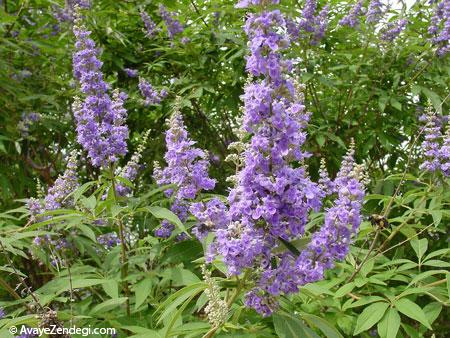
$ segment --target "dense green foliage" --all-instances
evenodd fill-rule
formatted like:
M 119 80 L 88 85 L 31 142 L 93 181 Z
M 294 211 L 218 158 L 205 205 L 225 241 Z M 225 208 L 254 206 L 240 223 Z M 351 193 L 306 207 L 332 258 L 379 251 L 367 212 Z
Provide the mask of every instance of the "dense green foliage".
M 0 320 L 0 337 L 9 337 L 8 328 L 13 325 L 37 326 L 42 308 L 54 308 L 65 325 L 117 328 L 119 336 L 160 337 L 201 337 L 209 332 L 220 337 L 370 337 L 447 337 L 449 332 L 450 272 L 448 237 L 450 214 L 449 178 L 420 170 L 423 123 L 418 120 L 429 101 L 438 115 L 449 115 L 450 57 L 438 57 L 427 32 L 434 6 L 423 0 L 390 12 L 389 20 L 405 16 L 410 22 L 395 42 L 383 42 L 379 37 L 379 30 L 362 23 L 357 29 L 337 25 L 353 1 L 330 0 L 330 21 L 326 36 L 317 47 L 301 39 L 289 51 L 302 75 L 307 108 L 312 113 L 306 146 L 313 155 L 308 163 L 311 176 L 317 178 L 321 158 L 326 158 L 331 177 L 335 175 L 351 138 L 355 140 L 357 161 L 364 164 L 369 181 L 364 209 L 365 219 L 346 259 L 329 272 L 325 280 L 304 286 L 296 296 L 283 298 L 280 311 L 265 319 L 242 304 L 245 281 L 225 276 L 223 262 L 215 261 L 212 275 L 230 309 L 226 324 L 212 330 L 204 312 L 207 284 L 201 274 L 205 245 L 192 238 L 178 243 L 174 237 L 194 225 L 193 218 L 183 224 L 168 209 L 170 201 L 152 179 L 153 161 L 163 162 L 165 121 L 172 112 L 176 95 L 181 97 L 181 110 L 191 137 L 212 157 L 210 174 L 219 181 L 213 194 L 225 195 L 229 185 L 224 178 L 234 173 L 234 166 L 224 160 L 228 154 L 227 145 L 237 139 L 234 129 L 239 125 L 242 88 L 245 83 L 246 37 L 242 30 L 246 10 L 235 9 L 233 0 L 132 1 L 94 0 L 92 9 L 83 12 L 91 36 L 102 50 L 103 71 L 107 81 L 129 94 L 127 123 L 130 130 L 129 151 L 122 165 L 130 158 L 148 129 L 151 133 L 141 161 L 145 166 L 134 184 L 121 178 L 120 183 L 134 188 L 133 198 L 119 198 L 109 189 L 116 179 L 109 171 L 101 171 L 85 162 L 79 170 L 84 184 L 73 193 L 76 207 L 46 212 L 52 218 L 32 223 L 23 202 L 30 197 L 42 197 L 65 167 L 65 155 L 77 145 L 71 105 L 79 90 L 72 77 L 73 36 L 70 22 L 62 23 L 54 35 L 54 7 L 62 0 L 3 0 L 0 10 L 0 256 L 0 304 L 7 316 Z M 123 68 L 133 68 L 157 88 L 166 88 L 170 95 L 158 105 L 143 106 L 137 78 L 127 77 Z M 120 246 L 107 251 L 95 239 L 103 232 L 117 231 L 118 222 L 133 236 L 125 258 Z M 183 34 L 171 41 L 157 12 L 160 2 L 179 14 L 179 19 L 186 27 Z M 32 244 L 34 236 L 47 234 L 66 238 L 77 248 L 56 253 Z M 161 29 L 153 38 L 146 37 L 139 14 L 144 8 Z M 175 234 L 165 241 L 152 236 L 163 218 L 177 225 Z M 281 1 L 281 11 L 299 17 L 304 1 Z M 23 113 L 40 113 L 40 119 L 23 132 Z M 389 224 L 384 227 L 368 218 L 373 214 L 385 216 Z M 322 223 L 323 213 L 318 213 L 308 225 L 308 230 Z M 98 219 L 105 220 L 107 227 L 96 227 Z M 182 44 L 181 37 L 190 39 Z

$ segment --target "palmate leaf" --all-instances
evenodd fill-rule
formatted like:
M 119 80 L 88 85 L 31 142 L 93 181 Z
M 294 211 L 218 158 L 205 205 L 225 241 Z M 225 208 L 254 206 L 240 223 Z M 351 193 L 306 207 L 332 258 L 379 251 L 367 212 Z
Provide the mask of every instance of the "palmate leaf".
M 401 298 L 394 303 L 395 306 L 398 311 L 412 319 L 416 320 L 429 329 L 431 329 L 431 327 L 425 314 L 423 310 L 416 304 L 410 300 L 406 298 Z
M 390 307 L 386 312 L 382 320 L 378 324 L 377 329 L 379 334 L 381 338 L 396 338 L 397 334 L 400 327 L 401 319 L 396 309 Z
M 317 334 L 304 324 L 301 320 L 297 318 L 292 315 L 285 313 L 276 313 L 272 314 L 275 331 L 280 338 L 296 338 L 300 337 L 311 338 L 321 338 Z
M 372 304 L 363 310 L 363 312 L 358 316 L 355 329 L 353 334 L 356 335 L 371 328 L 373 326 L 380 321 L 389 305 L 388 303 L 384 302 L 378 302 L 373 304 Z

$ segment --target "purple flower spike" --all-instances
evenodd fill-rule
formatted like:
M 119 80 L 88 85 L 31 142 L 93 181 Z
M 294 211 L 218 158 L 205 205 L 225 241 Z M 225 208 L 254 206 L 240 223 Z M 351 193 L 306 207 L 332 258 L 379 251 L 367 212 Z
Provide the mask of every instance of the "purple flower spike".
M 75 46 L 76 50 L 73 56 L 73 72 L 75 77 L 80 83 L 82 92 L 85 96 L 84 101 L 76 97 L 73 105 L 73 109 L 77 126 L 77 140 L 87 152 L 93 166 L 100 167 L 105 167 L 116 161 L 127 152 L 128 129 L 126 123 L 127 112 L 123 106 L 126 95 L 115 90 L 112 99 L 108 93 L 109 85 L 104 81 L 101 69 L 102 63 L 98 57 L 99 53 L 95 46 L 95 42 L 89 38 L 91 32 L 87 31 L 79 17 L 75 20 L 73 31 L 76 38 Z

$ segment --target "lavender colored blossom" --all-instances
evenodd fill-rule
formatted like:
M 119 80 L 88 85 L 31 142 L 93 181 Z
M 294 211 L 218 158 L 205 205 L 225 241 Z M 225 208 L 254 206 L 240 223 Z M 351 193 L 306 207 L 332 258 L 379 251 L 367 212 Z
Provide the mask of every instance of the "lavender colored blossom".
M 73 192 L 79 185 L 78 181 L 77 172 L 77 152 L 73 151 L 70 156 L 68 160 L 66 169 L 62 176 L 59 176 L 52 187 L 49 188 L 44 204 L 46 210 L 54 210 L 58 209 L 62 207 L 71 207 L 73 203 L 72 198 L 67 198 L 69 194 Z
M 287 252 L 281 256 L 279 264 L 276 268 L 268 267 L 262 272 L 258 287 L 247 295 L 254 304 L 256 295 L 267 295 L 270 299 L 281 294 L 297 293 L 300 286 L 323 279 L 325 270 L 334 267 L 335 261 L 343 260 L 348 253 L 351 235 L 356 233 L 361 221 L 361 211 L 364 195 L 364 188 L 362 184 L 361 168 L 355 165 L 353 158 L 354 151 L 352 147 L 344 159 L 341 169 L 335 181 L 337 193 L 337 198 L 334 202 L 332 207 L 326 211 L 324 225 L 317 231 L 312 234 L 311 240 L 307 247 L 296 258 L 292 253 Z M 271 306 L 262 307 L 263 315 L 269 314 L 277 308 L 272 300 Z M 259 296 L 257 300 L 266 298 Z M 260 302 L 255 305 L 260 306 Z
M 450 176 L 450 124 L 448 124 L 446 128 L 446 134 L 445 132 L 442 148 L 441 146 L 439 154 L 441 161 L 441 169 L 442 173 L 446 176 Z
M 138 70 L 129 68 L 124 68 L 124 70 L 127 76 L 132 78 L 137 77 L 138 77 L 139 73 Z
M 41 117 L 40 114 L 33 112 L 29 112 L 31 113 L 22 113 L 21 119 L 18 124 L 17 127 L 19 131 L 21 134 L 21 136 L 25 138 L 29 136 L 29 132 L 30 128 L 35 122 L 39 121 Z
M 126 179 L 131 182 L 135 180 L 138 174 L 139 168 L 139 163 L 142 157 L 142 154 L 145 148 L 146 143 L 149 135 L 150 130 L 144 133 L 142 140 L 138 147 L 136 151 L 132 156 L 130 160 L 122 170 L 120 171 L 118 176 Z M 119 196 L 123 196 L 127 195 L 131 193 L 131 188 L 122 184 L 121 182 L 116 185 L 116 192 Z
M 128 129 L 125 123 L 127 113 L 123 106 L 127 94 L 114 91 L 112 99 L 108 93 L 109 85 L 104 81 L 101 69 L 102 63 L 98 57 L 99 52 L 95 47 L 95 42 L 89 38 L 90 32 L 82 24 L 81 19 L 77 17 L 73 30 L 76 40 L 75 46 L 76 50 L 73 56 L 73 69 L 74 75 L 81 85 L 81 90 L 85 97 L 83 101 L 76 97 L 73 106 L 76 123 L 77 140 L 87 152 L 92 164 L 97 167 L 106 166 L 116 161 L 127 152 L 127 147 Z
M 164 159 L 168 165 L 162 170 L 156 163 L 154 171 L 154 177 L 159 186 L 173 184 L 178 188 L 166 190 L 166 195 L 174 198 L 174 202 L 170 209 L 183 221 L 187 220 L 190 201 L 197 197 L 201 190 L 212 190 L 215 185 L 215 180 L 209 178 L 208 173 L 209 162 L 207 153 L 200 149 L 193 147 L 195 143 L 189 137 L 179 110 L 179 101 L 176 108 L 169 121 L 169 128 L 166 134 L 166 143 L 167 149 Z M 163 222 L 161 228 L 155 231 L 156 236 L 165 238 L 169 236 L 173 229 L 173 225 L 167 222 Z
M 437 4 L 435 11 L 431 19 L 430 25 L 428 29 L 428 33 L 433 36 L 431 39 L 432 44 L 438 47 L 436 52 L 438 56 L 442 57 L 450 52 L 450 0 L 443 0 Z
M 245 8 L 249 7 L 253 5 L 264 5 L 275 4 L 279 4 L 280 1 L 278 0 L 241 0 L 234 6 L 237 8 Z
M 107 249 L 110 249 L 118 245 L 120 245 L 121 242 L 116 233 L 112 232 L 114 233 L 109 233 L 103 234 L 97 237 L 97 242 L 101 245 Z
M 317 15 L 316 14 L 317 8 L 318 10 L 317 0 L 307 0 L 302 10 L 302 16 L 297 26 L 296 22 L 292 19 L 286 19 L 286 25 L 287 31 L 291 39 L 293 40 L 301 37 L 302 39 L 309 38 L 311 45 L 317 45 L 324 36 L 328 25 L 328 12 L 329 8 L 328 4 L 324 5 Z
M 343 26 L 355 27 L 359 25 L 359 17 L 363 15 L 364 14 L 364 10 L 363 5 L 364 1 L 363 0 L 359 0 L 350 10 L 350 12 L 339 21 L 339 24 Z
M 383 15 L 383 11 L 382 9 L 383 5 L 381 1 L 379 0 L 371 0 L 369 4 L 368 9 L 366 15 L 366 23 L 369 24 L 374 24 L 378 23 L 381 19 Z
M 1 306 L 0 309 L 0 319 L 3 319 L 4 318 L 6 314 L 3 308 Z
M 441 164 L 440 155 L 440 142 L 442 138 L 441 126 L 438 119 L 431 109 L 431 105 L 427 109 L 427 114 L 421 119 L 426 121 L 426 124 L 424 128 L 424 140 L 421 146 L 422 151 L 424 156 L 424 162 L 420 165 L 420 169 L 429 171 L 434 172 L 439 169 Z
M 161 4 L 160 3 L 159 9 L 159 13 L 165 24 L 169 35 L 169 38 L 172 39 L 178 34 L 183 33 L 184 29 L 178 20 L 174 18 L 176 14 L 168 12 L 165 6 Z
M 63 8 L 58 6 L 54 6 L 53 9 L 53 14 L 56 20 L 60 22 L 64 22 L 68 21 L 71 22 L 75 20 L 76 16 L 76 8 L 78 7 L 83 9 L 87 9 L 91 7 L 91 1 L 89 0 L 67 0 L 65 1 L 65 5 Z
M 407 20 L 405 19 L 400 19 L 392 22 L 389 22 L 383 31 L 381 35 L 381 39 L 385 41 L 391 42 L 396 39 L 401 32 L 405 29 L 407 24 Z
M 198 222 L 192 231 L 195 236 L 200 240 L 201 240 L 207 236 L 209 232 L 215 231 L 218 229 L 225 229 L 229 222 L 227 209 L 225 205 L 222 201 L 217 198 L 213 198 L 207 202 L 203 202 L 193 203 L 190 207 L 190 212 L 196 217 Z
M 139 80 L 139 85 L 138 85 L 141 93 L 145 100 L 143 105 L 147 106 L 160 103 L 163 98 L 168 94 L 165 90 L 158 91 L 153 88 L 153 87 L 149 82 L 144 79 L 140 77 Z
M 217 227 L 215 240 L 208 250 L 207 261 L 211 260 L 215 254 L 221 256 L 231 275 L 240 273 L 246 268 L 256 271 L 256 287 L 246 295 L 245 304 L 253 308 L 263 315 L 270 315 L 278 306 L 276 296 L 297 292 L 299 287 L 309 281 L 322 279 L 324 269 L 333 267 L 334 261 L 342 259 L 348 251 L 351 234 L 355 233 L 359 225 L 363 194 L 363 189 L 351 152 L 344 160 L 339 175 L 333 183 L 323 171 L 319 184 L 312 182 L 303 163 L 310 155 L 301 149 L 306 139 L 306 127 L 310 116 L 304 105 L 303 86 L 288 76 L 292 62 L 285 58 L 283 53 L 290 43 L 289 38 L 284 35 L 288 24 L 280 11 L 263 9 L 261 13 L 250 14 L 244 27 L 249 39 L 250 54 L 247 59 L 247 70 L 258 78 L 245 86 L 243 98 L 244 104 L 244 114 L 242 130 L 250 135 L 248 146 L 243 148 L 239 161 L 242 165 L 235 178 L 235 184 L 228 196 L 229 207 L 226 227 L 216 220 L 214 226 L 199 204 L 200 210 L 195 210 L 210 228 Z M 326 211 L 325 225 L 312 235 L 313 240 L 299 256 L 285 249 L 283 242 L 299 239 L 305 234 L 305 226 L 310 212 L 320 210 L 323 198 L 327 195 L 325 186 L 330 186 L 337 195 L 333 207 Z M 278 246 L 280 253 L 272 252 Z M 323 254 L 317 257 L 320 249 Z M 246 2 L 246 6 L 254 2 Z
M 146 37 L 151 38 L 155 36 L 158 31 L 158 29 L 155 23 L 148 14 L 144 11 L 143 10 L 140 14 L 142 20 L 144 24 L 145 29 Z

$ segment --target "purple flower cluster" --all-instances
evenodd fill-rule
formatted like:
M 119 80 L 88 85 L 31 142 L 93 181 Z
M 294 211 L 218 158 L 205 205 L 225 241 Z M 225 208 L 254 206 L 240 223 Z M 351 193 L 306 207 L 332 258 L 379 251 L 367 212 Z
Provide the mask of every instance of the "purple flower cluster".
M 110 249 L 118 245 L 120 245 L 121 242 L 116 233 L 112 232 L 113 233 L 109 233 L 103 234 L 97 237 L 97 242 L 101 245 L 106 249 Z
M 284 58 L 283 53 L 291 41 L 285 35 L 287 24 L 279 10 L 265 10 L 261 13 L 250 14 L 244 27 L 249 39 L 250 54 L 247 58 L 247 70 L 260 78 L 246 84 L 243 97 L 244 107 L 243 130 L 251 136 L 249 143 L 242 153 L 242 167 L 236 176 L 236 186 L 230 191 L 228 199 L 229 204 L 228 217 L 220 216 L 226 212 L 222 207 L 217 208 L 220 223 L 212 225 L 213 217 L 206 212 L 197 212 L 207 227 L 216 229 L 216 237 L 209 249 L 208 260 L 219 254 L 227 266 L 229 274 L 239 274 L 248 267 L 256 273 L 256 287 L 247 294 L 245 304 L 268 316 L 277 306 L 276 296 L 297 292 L 299 287 L 310 280 L 323 278 L 323 271 L 333 266 L 334 260 L 343 258 L 348 250 L 350 234 L 356 230 L 360 222 L 360 211 L 362 203 L 363 189 L 353 170 L 353 153 L 348 155 L 339 175 L 333 183 L 324 171 L 318 184 L 312 182 L 302 162 L 311 155 L 301 149 L 306 139 L 306 128 L 310 114 L 306 112 L 301 85 L 286 75 L 291 69 L 291 61 Z M 324 226 L 313 235 L 315 239 L 299 257 L 285 249 L 285 242 L 301 238 L 305 232 L 305 227 L 310 212 L 320 210 L 323 198 L 333 192 L 338 193 L 335 207 L 328 210 Z M 304 263 L 307 257 L 311 263 L 306 270 Z M 314 255 L 320 248 L 324 254 Z
M 91 32 L 86 30 L 78 16 L 73 29 L 76 40 L 75 46 L 76 50 L 73 56 L 73 72 L 75 77 L 80 83 L 82 93 L 86 95 L 83 101 L 75 97 L 73 108 L 76 121 L 77 140 L 87 152 L 92 164 L 97 167 L 106 166 L 117 161 L 120 156 L 126 154 L 127 148 L 128 129 L 125 123 L 127 112 L 123 106 L 127 94 L 114 91 L 112 99 L 108 93 L 109 85 L 104 81 L 101 69 L 102 63 L 98 57 L 99 53 L 95 46 L 95 42 L 89 38 Z
M 369 24 L 374 24 L 378 23 L 381 19 L 383 15 L 383 5 L 381 1 L 379 0 L 371 0 L 369 4 L 368 9 L 366 15 L 366 23 Z
M 388 23 L 386 27 L 384 29 L 381 35 L 381 39 L 385 41 L 391 42 L 396 39 L 399 35 L 406 27 L 408 21 L 405 19 L 399 19 Z
M 208 177 L 208 171 L 209 163 L 207 159 L 208 155 L 203 150 L 193 147 L 195 142 L 190 139 L 184 125 L 182 117 L 178 106 L 169 121 L 169 128 L 166 134 L 166 142 L 167 150 L 164 158 L 167 164 L 163 170 L 155 163 L 154 177 L 158 185 L 163 185 L 174 184 L 177 189 L 170 189 L 166 190 L 166 195 L 174 198 L 174 202 L 171 207 L 171 209 L 183 222 L 188 218 L 189 201 L 195 199 L 201 190 L 212 190 L 215 185 L 215 180 Z M 173 225 L 165 221 L 160 228 L 155 231 L 156 236 L 165 238 L 170 236 L 173 229 Z
M 175 19 L 175 13 L 171 13 L 167 11 L 166 7 L 164 5 L 160 4 L 159 9 L 159 13 L 165 24 L 169 35 L 169 38 L 172 39 L 178 34 L 182 33 L 184 30 L 183 26 L 180 24 L 179 20 Z
M 120 171 L 119 176 L 128 180 L 129 181 L 134 181 L 137 177 L 140 165 L 139 164 L 143 152 L 149 135 L 150 130 L 144 133 L 142 140 L 138 147 L 136 151 L 132 156 L 130 160 L 122 170 Z M 127 195 L 131 193 L 131 188 L 122 184 L 123 183 L 118 183 L 116 187 L 116 192 L 119 196 L 123 196 Z
M 139 73 L 138 70 L 129 68 L 125 68 L 123 69 L 127 76 L 131 78 L 138 77 Z
M 193 228 L 192 233 L 200 240 L 204 239 L 209 233 L 219 229 L 223 229 L 226 228 L 229 222 L 228 215 L 228 211 L 225 205 L 222 201 L 217 198 L 214 198 L 206 202 L 198 202 L 192 204 L 189 210 L 197 219 L 197 225 Z
M 140 14 L 142 22 L 143 21 L 145 29 L 146 37 L 151 38 L 155 35 L 158 31 L 157 27 L 155 23 L 148 14 L 144 11 L 143 10 Z
M 70 156 L 68 160 L 66 169 L 62 176 L 59 176 L 56 180 L 53 186 L 49 188 L 46 196 L 44 202 L 45 210 L 55 210 L 59 209 L 63 207 L 71 207 L 73 203 L 72 199 L 66 197 L 71 193 L 79 186 L 77 174 L 77 152 L 73 151 Z
M 167 96 L 167 91 L 163 89 L 163 90 L 159 91 L 159 92 L 153 88 L 153 87 L 149 82 L 144 79 L 140 77 L 139 80 L 139 85 L 138 85 L 141 93 L 145 100 L 143 105 L 147 106 L 160 103 L 163 98 Z
M 74 20 L 76 16 L 76 7 L 87 9 L 91 7 L 91 1 L 89 0 L 66 0 L 64 8 L 54 6 L 54 12 L 53 14 L 56 20 L 60 22 L 64 22 L 68 21 L 70 22 L 74 21 Z
M 365 10 L 363 6 L 364 1 L 363 0 L 359 0 L 350 10 L 350 12 L 339 21 L 339 24 L 343 26 L 355 27 L 359 25 L 359 17 L 363 15 Z
M 291 19 L 286 19 L 286 24 L 287 30 L 292 39 L 300 37 L 304 38 L 310 35 L 310 44 L 317 45 L 324 36 L 328 25 L 328 17 L 329 7 L 327 3 L 316 16 L 317 6 L 317 0 L 307 0 L 304 7 L 302 11 L 302 17 L 298 25 Z
M 444 122 L 445 124 L 445 119 L 440 118 L 433 113 L 433 112 L 430 106 L 427 110 L 427 114 L 421 117 L 421 121 L 426 122 L 424 129 L 424 140 L 421 146 L 422 151 L 424 155 L 424 160 L 419 169 L 431 171 L 432 172 L 441 171 L 446 176 L 450 176 L 450 125 L 447 121 L 446 132 L 444 136 L 442 132 Z
M 281 72 L 291 68 L 291 61 L 283 60 L 280 56 L 280 51 L 286 49 L 289 45 L 289 40 L 286 36 L 277 33 L 273 28 L 286 26 L 284 18 L 279 10 L 264 11 L 261 15 L 254 14 L 250 14 L 247 19 L 245 24 L 244 29 L 249 39 L 249 47 L 251 52 L 246 61 L 246 69 L 255 76 L 266 75 L 274 82 L 279 84 L 281 80 Z
M 262 5 L 277 4 L 281 1 L 277 0 L 241 0 L 234 6 L 237 8 L 247 8 L 251 6 Z
M 25 113 L 22 113 L 21 119 L 18 124 L 17 127 L 23 138 L 24 137 L 25 138 L 29 136 L 30 127 L 36 122 L 40 120 L 41 117 L 40 114 L 33 112 L 27 113 L 23 112 Z
M 361 183 L 360 170 L 353 162 L 353 147 L 344 159 L 340 172 L 334 182 L 337 195 L 332 207 L 326 210 L 324 225 L 317 231 L 312 234 L 311 240 L 305 249 L 297 257 L 291 252 L 286 252 L 278 257 L 279 262 L 277 267 L 267 266 L 263 271 L 257 287 L 248 293 L 246 303 L 254 308 L 263 315 L 270 315 L 278 306 L 275 296 L 297 292 L 300 286 L 323 279 L 325 270 L 334 267 L 335 261 L 343 260 L 348 253 L 351 237 L 357 230 L 361 222 L 361 211 L 364 195 L 364 189 Z
M 6 314 L 3 308 L 1 306 L 0 309 L 0 319 L 3 319 L 4 318 Z
M 437 4 L 433 17 L 431 19 L 430 25 L 428 29 L 429 34 L 433 36 L 431 41 L 434 45 L 438 46 L 437 53 L 441 57 L 447 54 L 450 50 L 450 0 L 443 0 Z
M 53 185 L 49 188 L 43 204 L 36 198 L 32 198 L 28 199 L 26 204 L 30 214 L 30 219 L 32 222 L 43 221 L 51 217 L 40 217 L 38 216 L 46 211 L 56 210 L 63 208 L 69 208 L 73 207 L 73 200 L 69 195 L 74 192 L 79 185 L 77 173 L 77 151 L 72 151 L 69 157 L 64 173 L 58 177 Z M 68 242 L 63 238 L 53 239 L 48 235 L 41 237 L 36 237 L 34 240 L 34 245 L 51 244 L 58 250 L 68 247 Z

